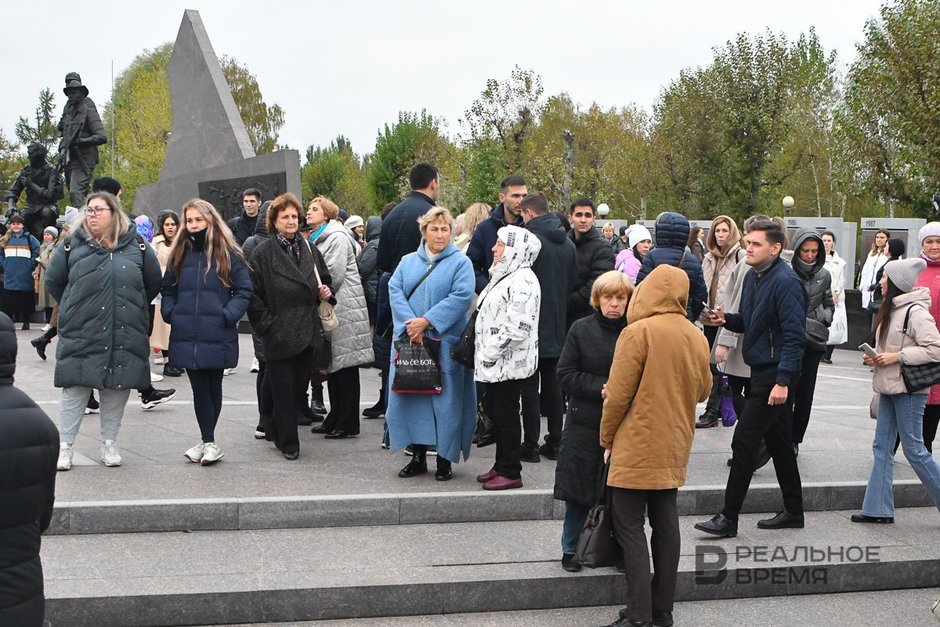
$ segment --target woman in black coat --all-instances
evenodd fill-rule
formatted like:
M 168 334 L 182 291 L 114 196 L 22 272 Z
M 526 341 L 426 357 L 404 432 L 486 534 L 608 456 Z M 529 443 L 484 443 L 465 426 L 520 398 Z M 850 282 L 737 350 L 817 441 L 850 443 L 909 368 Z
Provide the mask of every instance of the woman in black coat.
M 184 456 L 193 463 L 210 465 L 225 456 L 215 442 L 215 428 L 221 411 L 223 370 L 238 365 L 238 324 L 248 307 L 253 290 L 248 268 L 230 231 L 214 207 L 205 200 L 193 199 L 183 207 L 183 220 L 168 257 L 167 268 L 162 281 L 161 316 L 171 328 L 169 346 L 171 365 L 186 370 L 193 390 L 193 401 L 202 441 L 185 452 Z
M 297 399 L 305 393 L 314 363 L 329 363 L 329 344 L 321 329 L 317 308 L 320 301 L 335 302 L 330 286 L 331 278 L 323 256 L 298 233 L 300 216 L 304 215 L 302 206 L 295 195 L 289 193 L 276 197 L 268 209 L 266 219 L 269 237 L 257 245 L 251 258 L 254 295 L 248 313 L 252 328 L 261 340 L 266 361 L 265 385 L 270 385 L 274 401 L 272 420 L 265 429 L 265 439 L 274 442 L 287 460 L 296 460 L 299 456 L 299 442 L 297 428 Z M 317 289 L 317 272 L 322 285 Z
M 582 566 L 573 558 L 579 535 L 589 511 L 598 501 L 603 485 L 603 452 L 599 434 L 603 403 L 601 391 L 607 381 L 617 339 L 627 322 L 625 316 L 633 287 L 625 274 L 610 270 L 597 278 L 591 290 L 591 305 L 595 310 L 593 315 L 577 320 L 570 329 L 557 366 L 558 382 L 568 397 L 568 410 L 556 467 L 554 497 L 566 503 L 562 540 L 562 566 L 567 572 L 578 572 Z

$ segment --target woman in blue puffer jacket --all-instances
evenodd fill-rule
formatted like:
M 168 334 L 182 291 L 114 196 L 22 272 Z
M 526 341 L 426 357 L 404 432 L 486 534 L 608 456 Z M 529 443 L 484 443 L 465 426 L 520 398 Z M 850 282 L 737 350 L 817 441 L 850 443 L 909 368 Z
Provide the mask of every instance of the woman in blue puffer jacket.
M 35 310 L 34 281 L 32 273 L 36 266 L 39 253 L 39 241 L 24 229 L 23 219 L 19 213 L 14 213 L 9 220 L 9 229 L 0 242 L 0 263 L 3 269 L 3 295 L 2 310 L 15 322 L 19 316 L 23 323 L 22 330 L 29 330 L 29 318 Z
M 162 284 L 161 317 L 170 325 L 170 359 L 172 365 L 185 369 L 192 385 L 194 406 L 203 441 L 183 453 L 190 462 L 210 465 L 225 455 L 215 442 L 215 428 L 221 411 L 223 370 L 238 365 L 238 323 L 246 311 L 254 291 L 247 266 L 231 232 L 213 206 L 204 200 L 194 199 L 183 206 L 183 220 L 169 256 Z

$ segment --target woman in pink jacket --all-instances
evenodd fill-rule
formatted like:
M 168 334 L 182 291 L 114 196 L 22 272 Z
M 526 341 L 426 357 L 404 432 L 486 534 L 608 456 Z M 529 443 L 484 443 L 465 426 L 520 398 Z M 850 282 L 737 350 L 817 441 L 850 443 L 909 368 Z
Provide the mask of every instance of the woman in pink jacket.
M 626 231 L 629 247 L 618 253 L 615 262 L 615 269 L 627 275 L 631 283 L 635 285 L 637 276 L 642 264 L 643 259 L 652 247 L 652 237 L 648 229 L 644 226 L 635 224 Z
M 916 286 L 928 288 L 931 300 L 930 311 L 940 333 L 940 222 L 930 222 L 920 229 L 918 238 L 922 246 L 921 258 L 925 260 L 927 267 L 917 281 Z M 927 451 L 932 452 L 932 444 L 935 438 L 940 420 L 940 385 L 931 387 L 923 417 L 923 438 Z M 896 451 L 899 444 L 895 444 Z

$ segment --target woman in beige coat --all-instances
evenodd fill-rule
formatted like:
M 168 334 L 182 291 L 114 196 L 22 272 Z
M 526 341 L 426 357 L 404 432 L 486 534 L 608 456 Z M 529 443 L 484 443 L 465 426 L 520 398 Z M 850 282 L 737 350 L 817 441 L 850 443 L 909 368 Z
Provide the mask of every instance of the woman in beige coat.
M 923 413 L 930 388 L 908 390 L 901 373 L 901 365 L 917 365 L 940 361 L 940 334 L 930 313 L 931 300 L 929 288 L 915 286 L 919 276 L 926 268 L 926 262 L 921 258 L 888 261 L 885 265 L 881 285 L 884 298 L 876 316 L 876 357 L 864 356 L 865 365 L 874 366 L 873 390 L 880 394 L 876 428 L 873 446 L 874 461 L 860 514 L 851 515 L 853 523 L 894 523 L 893 474 L 893 446 L 899 433 L 904 455 L 940 510 L 940 466 L 926 449 L 922 433 Z
M 174 366 L 169 365 L 168 352 L 170 330 L 170 325 L 164 321 L 160 312 L 160 295 L 154 301 L 153 325 L 150 340 L 153 349 L 161 355 L 154 361 L 158 364 L 164 364 L 164 375 L 171 376 L 182 376 L 183 370 Z M 152 242 L 161 268 L 161 275 L 165 273 L 170 250 L 179 227 L 179 215 L 173 211 L 165 211 L 158 216 L 156 233 Z
M 611 490 L 612 515 L 616 538 L 624 554 L 627 585 L 628 609 L 620 616 L 637 624 L 671 624 L 680 549 L 680 538 L 677 508 L 677 489 L 684 485 L 694 432 L 693 417 L 696 404 L 706 398 L 711 387 L 708 343 L 700 332 L 686 317 L 689 281 L 685 271 L 664 264 L 654 269 L 636 289 L 628 307 L 628 325 L 618 339 L 607 385 L 600 430 L 600 442 L 610 463 L 607 484 Z M 644 515 L 647 510 L 654 537 L 652 556 L 655 575 L 651 581 Z

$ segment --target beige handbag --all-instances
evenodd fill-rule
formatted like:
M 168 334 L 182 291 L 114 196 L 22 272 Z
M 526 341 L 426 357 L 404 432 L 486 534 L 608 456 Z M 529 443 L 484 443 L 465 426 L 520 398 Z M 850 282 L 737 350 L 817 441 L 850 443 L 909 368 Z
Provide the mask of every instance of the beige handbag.
M 339 327 L 339 322 L 333 306 L 329 302 L 320 300 L 318 306 L 318 313 L 321 323 L 322 330 L 329 333 Z M 318 292 L 317 296 L 319 299 L 319 287 L 323 285 L 314 259 L 314 267 L 317 280 Z

